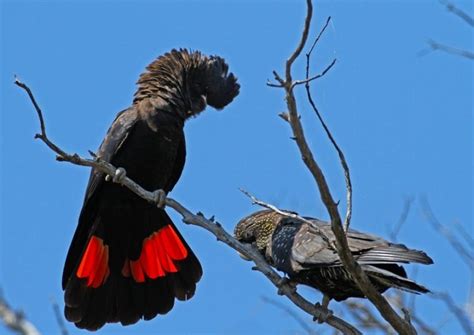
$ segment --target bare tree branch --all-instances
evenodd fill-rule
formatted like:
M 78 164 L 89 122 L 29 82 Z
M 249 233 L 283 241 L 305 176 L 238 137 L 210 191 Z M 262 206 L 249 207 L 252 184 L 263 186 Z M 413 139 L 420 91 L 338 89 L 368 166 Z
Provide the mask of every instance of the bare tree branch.
M 446 9 L 451 12 L 455 15 L 459 17 L 467 23 L 472 27 L 474 27 L 474 19 L 468 14 L 454 5 L 452 2 L 445 0 L 440 0 L 440 3 L 446 6 Z
M 69 333 L 66 326 L 63 318 L 63 314 L 61 312 L 58 304 L 54 298 L 51 298 L 51 302 L 56 321 L 60 330 L 61 335 L 69 335 Z
M 297 80 L 293 82 L 293 87 L 297 86 L 298 85 L 305 84 L 307 87 L 311 81 L 318 79 L 322 77 L 335 65 L 336 61 L 336 59 L 334 59 L 320 74 L 310 77 L 309 78 L 309 73 L 307 73 L 306 78 L 307 79 L 301 80 Z
M 390 239 L 394 242 L 398 241 L 397 240 L 398 235 L 402 227 L 405 223 L 407 219 L 409 213 L 414 199 L 413 197 L 406 197 L 404 201 L 403 208 L 397 224 L 393 226 L 391 231 L 389 234 Z
M 383 317 L 401 334 L 416 334 L 416 331 L 412 325 L 399 316 L 385 299 L 373 286 L 365 273 L 355 261 L 349 249 L 341 219 L 338 210 L 337 205 L 332 196 L 324 175 L 321 169 L 315 159 L 306 141 L 301 123 L 298 114 L 296 100 L 293 91 L 293 82 L 291 74 L 291 67 L 293 63 L 300 54 L 307 40 L 313 9 L 311 0 L 307 0 L 307 13 L 304 27 L 299 44 L 286 63 L 286 76 L 283 85 L 285 92 L 285 97 L 289 113 L 289 122 L 295 139 L 302 156 L 303 161 L 313 176 L 320 192 L 321 198 L 330 216 L 332 229 L 335 235 L 338 254 L 344 266 L 350 273 L 363 293 L 377 308 Z
M 313 9 L 312 0 L 306 0 L 307 6 L 307 12 L 306 16 L 303 30 L 300 41 L 295 50 L 289 58 L 286 63 L 285 76 L 287 80 L 280 79 L 280 83 L 287 85 L 290 90 L 292 85 L 291 68 L 295 60 L 297 59 L 305 45 L 307 40 L 310 28 L 312 17 Z
M 464 310 L 458 306 L 450 295 L 446 292 L 434 292 L 432 296 L 443 301 L 451 312 L 456 318 L 466 334 L 471 335 L 474 333 L 474 329 L 470 319 Z
M 318 35 L 314 41 L 309 51 L 306 55 L 307 57 L 310 56 L 313 50 L 319 41 L 329 24 L 331 20 L 331 16 L 329 16 L 326 20 L 326 21 L 323 27 L 320 31 Z
M 8 303 L 0 291 L 0 319 L 7 328 L 18 334 L 23 335 L 40 335 L 40 333 L 32 323 L 25 318 L 23 312 L 13 310 Z
M 386 333 L 391 333 L 387 329 L 387 325 L 383 323 L 374 315 L 372 310 L 362 302 L 356 301 L 349 301 L 345 303 L 350 314 L 356 319 L 358 327 L 364 330 L 380 330 Z M 434 335 L 438 334 L 440 326 L 432 327 L 416 313 L 415 303 L 417 295 L 410 295 L 408 302 L 404 303 L 406 293 L 400 291 L 396 291 L 386 298 L 397 308 L 407 308 L 410 312 L 412 322 L 417 326 L 421 334 Z M 472 314 L 467 304 L 465 310 L 457 304 L 448 293 L 435 293 L 430 296 L 444 302 L 453 316 L 455 316 L 465 331 L 471 329 L 473 319 L 468 317 Z M 405 199 L 403 208 L 400 217 L 398 221 L 391 230 L 390 236 L 391 240 L 396 240 L 399 231 L 405 222 L 413 202 L 413 196 Z M 469 233 L 456 221 L 454 227 L 457 228 L 462 236 Z M 415 281 L 418 267 L 415 267 L 411 277 Z M 437 226 L 438 229 L 450 231 L 447 227 L 443 226 L 444 227 Z M 435 216 L 431 213 L 431 220 Z M 469 241 L 469 236 L 465 241 Z M 455 239 L 457 237 L 451 236 Z
M 455 220 L 453 223 L 454 228 L 457 230 L 459 236 L 463 238 L 467 244 L 467 247 L 473 249 L 474 247 L 474 240 L 472 236 L 472 232 L 468 232 L 464 227 L 459 221 Z
M 321 115 L 312 97 L 310 89 L 310 84 L 308 80 L 305 86 L 306 91 L 308 100 L 313 110 L 316 114 L 328 137 L 338 154 L 340 162 L 344 172 L 346 187 L 346 214 L 344 222 L 344 229 L 346 233 L 349 228 L 350 223 L 352 215 L 352 184 L 351 180 L 349 167 L 344 154 L 335 140 L 333 136 Z M 326 29 L 330 21 L 331 17 L 328 17 L 325 24 L 318 35 L 311 47 L 309 51 L 306 55 L 306 78 L 310 77 L 309 76 L 310 70 L 310 59 L 312 52 L 317 44 L 317 43 Z M 335 58 L 331 64 L 335 63 L 336 59 Z
M 461 242 L 452 232 L 452 231 L 441 223 L 434 214 L 426 197 L 422 197 L 420 200 L 423 213 L 428 223 L 441 235 L 445 237 L 455 251 L 460 255 L 462 260 L 468 265 L 471 270 L 474 266 L 474 258 L 471 252 L 465 248 Z M 446 292 L 434 292 L 431 296 L 443 301 L 462 327 L 466 334 L 473 334 L 473 327 L 470 319 L 465 310 L 457 305 L 450 295 Z
M 349 312 L 356 320 L 359 327 L 365 330 L 379 330 L 387 334 L 395 334 L 392 327 L 388 324 L 378 319 L 374 314 L 372 309 L 368 305 L 358 301 L 350 300 L 345 303 Z
M 466 249 L 457 237 L 453 234 L 451 230 L 446 227 L 438 220 L 434 214 L 426 197 L 421 197 L 420 201 L 423 213 L 426 220 L 437 232 L 447 239 L 455 251 L 460 255 L 463 260 L 470 268 L 470 269 L 474 268 L 474 257 L 470 251 Z
M 437 42 L 431 39 L 427 41 L 429 48 L 421 51 L 417 54 L 420 56 L 424 56 L 430 52 L 437 51 L 442 51 L 451 54 L 464 57 L 470 59 L 474 59 L 474 53 L 470 51 L 453 47 Z
M 420 56 L 424 56 L 431 52 L 438 51 L 442 51 L 454 55 L 463 57 L 469 59 L 474 59 L 474 53 L 471 51 L 454 47 L 444 44 L 438 42 L 431 39 L 427 41 L 429 47 L 420 51 L 418 54 Z M 455 6 L 452 2 L 445 0 L 439 0 L 439 2 L 445 6 L 448 11 L 459 17 L 472 27 L 474 27 L 474 20 L 472 16 Z
M 416 315 L 412 315 L 412 319 L 413 323 L 417 325 L 422 334 L 431 335 L 435 335 L 439 333 L 437 332 L 431 327 L 421 318 Z
M 347 308 L 347 310 L 351 316 L 357 320 L 357 326 L 362 329 L 369 331 L 381 331 L 386 334 L 394 334 L 393 328 L 389 325 L 381 321 L 374 313 L 373 308 L 370 308 L 367 304 L 362 301 L 348 300 L 344 304 Z M 409 308 L 412 322 L 417 325 L 421 334 L 432 335 L 436 335 L 437 331 L 431 327 L 419 316 L 415 313 L 415 309 Z M 404 293 L 401 291 L 396 291 L 389 296 L 389 301 L 399 308 L 406 308 L 403 304 L 403 299 Z
M 349 300 L 345 304 L 349 313 L 357 322 L 357 326 L 363 330 L 372 331 L 379 330 L 386 334 L 394 334 L 393 328 L 383 322 L 375 315 L 373 310 L 368 305 L 361 301 Z M 416 311 L 410 309 L 411 318 L 413 323 L 417 325 L 421 334 L 431 335 L 435 335 L 438 333 L 431 327 L 419 316 L 414 312 Z M 401 299 L 389 299 L 399 307 L 404 308 L 401 304 Z M 402 295 L 403 293 L 398 291 L 396 295 Z
M 471 323 L 474 323 L 474 294 L 473 275 L 471 271 L 471 283 L 468 301 L 467 302 L 465 306 L 465 309 L 467 313 L 467 316 L 470 317 Z
M 205 229 L 212 233 L 218 240 L 226 244 L 255 263 L 255 269 L 263 273 L 278 289 L 279 294 L 287 296 L 294 304 L 313 317 L 326 319 L 326 323 L 345 334 L 361 334 L 358 330 L 347 322 L 327 312 L 328 311 L 318 305 L 314 305 L 297 293 L 294 287 L 285 281 L 265 260 L 258 250 L 249 245 L 245 245 L 241 243 L 223 229 L 220 223 L 207 219 L 201 214 L 194 214 L 187 209 L 177 201 L 171 198 L 166 198 L 166 205 L 181 214 L 183 222 L 189 224 L 196 225 Z M 39 121 L 43 126 L 42 133 L 35 137 L 40 139 L 51 149 L 57 154 L 60 161 L 66 161 L 76 165 L 88 166 L 93 167 L 102 172 L 108 175 L 114 175 L 117 168 L 107 162 L 96 157 L 93 159 L 85 159 L 76 154 L 69 154 L 65 152 L 48 139 L 43 122 Z M 143 199 L 152 203 L 156 203 L 157 199 L 154 192 L 150 192 L 144 189 L 126 176 L 116 181 L 121 185 L 125 186 Z M 43 119 L 41 110 L 36 102 L 30 89 L 23 83 L 16 79 L 15 84 L 25 90 L 28 94 L 34 105 L 40 119 Z
M 396 291 L 391 295 L 392 299 L 389 300 L 396 306 L 401 309 L 407 309 L 410 311 L 410 315 L 413 323 L 418 325 L 420 330 L 422 334 L 435 335 L 437 332 L 425 322 L 424 322 L 422 318 L 417 315 L 415 306 L 414 304 L 416 300 L 417 295 L 410 295 L 410 300 L 405 306 L 403 297 L 404 298 L 407 294 L 401 291 Z M 412 276 L 414 280 L 416 276 L 416 271 Z

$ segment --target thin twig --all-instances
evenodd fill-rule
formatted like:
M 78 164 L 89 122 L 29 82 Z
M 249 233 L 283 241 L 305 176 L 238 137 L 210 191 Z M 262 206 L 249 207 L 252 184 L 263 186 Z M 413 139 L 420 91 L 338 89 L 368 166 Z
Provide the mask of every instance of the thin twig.
M 41 110 L 39 106 L 36 101 L 36 100 L 31 91 L 29 87 L 20 81 L 19 80 L 17 76 L 15 74 L 15 81 L 14 81 L 16 85 L 24 89 L 27 93 L 36 110 L 40 123 L 41 135 L 42 133 L 45 137 L 46 135 L 46 131 L 45 124 Z
M 306 91 L 308 100 L 313 110 L 316 114 L 327 135 L 338 154 L 340 162 L 342 166 L 344 172 L 346 188 L 346 214 L 344 222 L 344 230 L 347 232 L 349 228 L 352 215 L 352 184 L 351 180 L 349 167 L 346 160 L 343 152 L 338 145 L 328 127 L 325 122 L 314 101 L 311 94 L 310 88 L 309 81 L 308 81 L 305 86 Z M 310 70 L 310 61 L 311 55 L 317 43 L 326 29 L 330 21 L 331 17 L 328 17 L 325 24 L 318 35 L 306 56 L 306 78 L 310 77 L 309 76 Z M 333 64 L 335 63 L 336 59 L 334 59 Z
M 314 80 L 318 79 L 322 77 L 335 65 L 336 61 L 336 59 L 332 59 L 334 60 L 319 74 L 312 77 L 308 77 L 308 72 L 305 80 L 297 80 L 293 82 L 292 86 L 294 87 L 298 85 L 304 84 L 309 85 L 310 82 Z
M 290 87 L 292 86 L 291 68 L 294 62 L 299 56 L 305 45 L 309 34 L 312 17 L 313 9 L 312 0 L 306 0 L 307 6 L 307 12 L 306 16 L 303 30 L 300 41 L 295 50 L 291 55 L 287 61 L 286 66 L 285 74 L 286 80 L 283 82 Z
M 278 288 L 278 292 L 288 297 L 294 304 L 307 313 L 316 318 L 326 318 L 326 323 L 342 332 L 346 334 L 361 334 L 358 330 L 347 322 L 327 312 L 327 310 L 319 306 L 313 304 L 305 299 L 295 291 L 294 287 L 287 283 L 265 260 L 258 250 L 250 245 L 243 244 L 238 241 L 231 235 L 225 231 L 219 223 L 207 219 L 202 215 L 192 213 L 177 201 L 171 198 L 166 198 L 166 205 L 181 214 L 183 222 L 201 227 L 212 233 L 216 238 L 254 262 L 257 270 L 261 272 Z M 96 158 L 93 160 L 83 158 L 76 154 L 71 155 L 65 152 L 48 139 L 45 131 L 42 131 L 42 136 L 36 137 L 42 140 L 45 144 L 57 154 L 62 161 L 69 162 L 76 165 L 89 166 L 94 168 L 108 175 L 114 175 L 117 168 L 111 164 L 103 160 Z M 125 175 L 117 181 L 145 200 L 154 203 L 157 201 L 154 192 L 150 192 L 146 190 Z M 26 85 L 15 80 L 15 84 L 29 92 L 30 100 L 35 101 L 33 95 Z M 42 116 L 42 112 L 38 105 L 34 103 L 35 108 L 38 114 Z
M 474 258 L 471 252 L 465 248 L 459 239 L 453 234 L 451 230 L 446 227 L 442 224 L 440 222 L 434 214 L 428 201 L 425 196 L 420 199 L 420 200 L 423 213 L 426 220 L 437 232 L 447 239 L 450 244 L 456 252 L 460 255 L 463 260 L 471 269 L 474 268 Z
M 474 268 L 474 258 L 471 252 L 464 247 L 459 238 L 454 235 L 451 230 L 441 223 L 434 214 L 426 197 L 422 197 L 420 200 L 423 213 L 428 223 L 440 234 L 447 239 L 451 246 L 458 254 L 464 262 L 468 265 L 471 270 Z M 437 292 L 431 295 L 433 297 L 442 300 L 447 306 L 467 334 L 473 334 L 473 327 L 470 318 L 462 308 L 458 306 L 448 293 L 442 292 Z
M 314 158 L 305 138 L 304 133 L 298 114 L 296 101 L 292 87 L 291 66 L 301 52 L 307 40 L 312 14 L 312 4 L 310 0 L 307 0 L 307 13 L 304 27 L 299 44 L 286 63 L 286 74 L 284 87 L 285 91 L 285 97 L 289 114 L 289 120 L 293 134 L 305 164 L 310 171 L 314 178 L 320 193 L 321 198 L 331 218 L 331 226 L 335 236 L 338 254 L 344 266 L 350 273 L 361 290 L 364 294 L 377 308 L 383 317 L 401 334 L 416 334 L 416 331 L 411 324 L 407 322 L 397 314 L 386 300 L 373 286 L 365 273 L 355 261 L 350 251 L 336 202 L 334 201 L 324 175 L 321 169 Z
M 436 51 L 442 51 L 450 54 L 459 56 L 464 57 L 470 59 L 474 59 L 474 53 L 468 50 L 457 48 L 437 42 L 431 39 L 427 42 L 430 47 L 422 50 L 417 54 L 420 56 L 424 56 L 431 52 Z M 449 1 L 445 0 L 438 1 L 445 6 L 448 11 L 459 17 L 472 27 L 474 27 L 474 18 L 467 13 L 457 7 Z
M 402 211 L 396 225 L 394 225 L 390 233 L 389 234 L 391 241 L 396 242 L 397 240 L 398 235 L 402 227 L 405 223 L 406 221 L 411 208 L 412 202 L 413 204 L 414 198 L 412 197 L 408 197 L 406 198 L 405 198 Z
M 439 333 L 434 329 L 434 328 L 430 326 L 421 318 L 415 315 L 412 315 L 412 319 L 413 323 L 417 325 L 422 334 L 431 335 L 435 335 Z
M 412 311 L 413 314 L 415 314 L 416 308 L 416 298 L 418 295 L 413 294 L 409 295 L 409 296 L 407 304 L 410 311 Z M 418 271 L 419 267 L 418 266 L 414 266 L 410 276 L 411 280 L 413 280 L 415 283 L 418 276 Z
M 470 51 L 453 47 L 440 43 L 430 39 L 430 40 L 427 41 L 429 48 L 423 50 L 418 53 L 419 56 L 424 56 L 430 52 L 435 51 L 442 51 L 450 54 L 464 57 L 468 59 L 474 59 L 474 53 Z
M 440 3 L 446 6 L 447 10 L 451 12 L 462 19 L 472 27 L 474 27 L 474 18 L 462 10 L 457 7 L 452 3 L 446 0 L 440 0 Z
M 60 330 L 60 333 L 63 335 L 68 335 L 69 333 L 67 329 L 66 325 L 63 318 L 63 315 L 60 310 L 59 306 L 54 298 L 51 298 L 51 302 L 56 321 Z
M 468 232 L 465 228 L 460 222 L 456 220 L 453 223 L 454 228 L 457 230 L 459 236 L 460 236 L 464 239 L 467 244 L 467 247 L 474 248 L 474 240 L 472 236 L 471 237 L 472 232 Z
M 473 280 L 474 282 L 473 273 L 471 269 L 471 283 L 469 291 L 469 297 L 467 303 L 465 304 L 465 308 L 466 312 L 472 323 L 474 323 L 474 289 Z
M 387 334 L 394 334 L 393 328 L 389 325 L 378 319 L 376 315 L 374 315 L 373 310 L 368 307 L 367 304 L 353 300 L 350 300 L 345 303 L 350 314 L 357 320 L 359 327 L 360 327 L 366 330 L 379 330 Z
M 381 321 L 374 313 L 372 309 L 362 302 L 355 300 L 349 300 L 344 303 L 346 305 L 349 312 L 357 321 L 358 326 L 364 330 L 370 331 L 371 330 L 379 330 L 386 334 L 394 334 L 393 329 L 387 324 Z M 425 322 L 416 314 L 414 309 L 409 308 L 412 321 L 415 324 L 419 327 L 420 333 L 428 335 L 436 335 L 437 331 Z M 404 307 L 400 304 L 402 299 L 399 298 L 390 300 L 399 308 Z M 397 295 L 402 295 L 403 293 L 397 290 Z
M 456 318 L 466 334 L 471 335 L 474 333 L 474 329 L 472 324 L 469 318 L 463 309 L 457 305 L 449 294 L 445 292 L 433 292 L 432 297 L 442 300 L 446 305 L 451 312 Z
M 414 324 L 417 324 L 421 333 L 429 335 L 433 335 L 438 334 L 433 327 L 431 327 L 419 317 L 416 313 L 415 303 L 417 295 L 413 294 L 409 295 L 410 301 L 405 306 L 403 302 L 406 295 L 403 291 L 396 291 L 393 299 L 391 300 L 397 308 L 401 309 L 405 309 L 409 311 L 411 319 Z M 414 271 L 410 277 L 415 281 L 417 274 L 417 267 L 415 267 Z
M 7 328 L 21 335 L 40 335 L 40 333 L 34 325 L 29 321 L 25 317 L 24 313 L 20 311 L 16 311 L 12 309 L 0 291 L 0 319 Z
M 266 85 L 270 87 L 274 87 L 279 88 L 284 87 L 280 84 L 276 84 L 269 81 L 267 81 Z
M 308 53 L 307 52 L 307 56 L 310 55 L 320 39 L 328 26 L 331 20 L 331 16 L 329 16 L 326 21 L 323 27 L 320 31 L 318 35 L 312 45 Z

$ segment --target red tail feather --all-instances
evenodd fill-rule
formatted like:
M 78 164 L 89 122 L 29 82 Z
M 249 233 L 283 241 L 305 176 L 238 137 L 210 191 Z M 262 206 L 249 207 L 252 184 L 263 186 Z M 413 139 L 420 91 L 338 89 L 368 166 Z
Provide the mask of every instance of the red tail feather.
M 188 251 L 172 226 L 168 225 L 151 235 L 143 241 L 142 250 L 139 258 L 135 261 L 126 259 L 122 268 L 122 275 L 125 277 L 133 277 L 135 281 L 140 283 L 145 281 L 145 278 L 155 279 L 159 277 L 164 277 L 168 273 L 176 273 L 178 270 L 174 261 L 184 260 L 188 255 Z
M 85 285 L 96 288 L 103 284 L 109 275 L 108 259 L 109 257 L 108 246 L 104 246 L 102 239 L 95 236 L 92 236 L 89 241 L 78 268 L 76 274 L 78 278 L 87 278 L 87 284 Z

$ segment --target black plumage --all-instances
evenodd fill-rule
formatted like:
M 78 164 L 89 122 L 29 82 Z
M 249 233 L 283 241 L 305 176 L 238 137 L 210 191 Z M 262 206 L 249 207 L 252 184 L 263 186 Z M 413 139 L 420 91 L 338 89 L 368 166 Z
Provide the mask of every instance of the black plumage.
M 240 241 L 254 244 L 273 266 L 279 270 L 285 272 L 293 282 L 310 286 L 319 290 L 328 298 L 341 301 L 351 297 L 365 297 L 347 270 L 343 267 L 334 245 L 335 238 L 329 223 L 312 218 L 306 218 L 311 224 L 301 220 L 281 215 L 273 211 L 264 210 L 252 214 L 239 222 L 235 229 L 235 236 Z M 404 268 L 398 263 L 410 263 L 433 264 L 432 259 L 422 251 L 410 249 L 404 245 L 391 243 L 379 237 L 349 229 L 347 236 L 348 245 L 354 257 L 368 276 L 374 286 L 381 293 L 392 287 L 414 293 L 426 293 L 430 290 L 408 279 Z
M 96 330 L 108 322 L 120 322 L 124 325 L 136 323 L 141 318 L 148 320 L 159 314 L 165 314 L 172 308 L 175 299 L 186 300 L 192 297 L 202 274 L 201 265 L 164 210 L 140 198 L 126 188 L 105 179 L 105 174 L 93 168 L 91 174 L 77 228 L 68 252 L 63 274 L 62 286 L 65 291 L 65 317 L 81 328 Z M 207 56 L 181 49 L 172 51 L 156 59 L 139 78 L 138 87 L 132 106 L 118 114 L 111 126 L 97 153 L 98 157 L 124 169 L 129 177 L 149 191 L 160 189 L 167 193 L 173 189 L 181 174 L 185 161 L 186 149 L 183 128 L 185 120 L 202 112 L 207 104 L 221 110 L 239 94 L 239 85 L 223 59 L 217 56 Z

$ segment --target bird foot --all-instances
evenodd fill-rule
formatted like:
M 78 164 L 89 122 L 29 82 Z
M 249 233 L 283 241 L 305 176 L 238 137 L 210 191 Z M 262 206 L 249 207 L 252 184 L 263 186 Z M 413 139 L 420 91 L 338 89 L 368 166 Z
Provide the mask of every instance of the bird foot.
M 118 183 L 121 184 L 123 180 L 126 176 L 126 170 L 123 168 L 120 167 L 116 169 L 115 174 L 112 179 L 114 183 Z
M 324 304 L 324 302 L 322 306 L 319 302 L 314 305 L 319 309 L 320 312 L 318 316 L 313 317 L 313 321 L 316 322 L 318 322 L 320 324 L 327 322 L 328 318 L 332 316 L 333 315 L 333 311 L 327 308 Z
M 154 190 L 153 195 L 154 201 L 157 206 L 157 207 L 162 209 L 165 207 L 166 201 L 166 193 L 163 189 L 159 189 L 155 191 Z
M 295 293 L 296 291 L 296 287 L 297 283 L 286 277 L 282 277 L 278 284 L 278 289 L 277 294 L 280 295 L 284 295 L 284 293 L 282 289 L 282 286 L 287 285 L 290 287 L 292 293 Z
M 107 182 L 112 180 L 114 183 L 118 183 L 121 184 L 123 180 L 126 175 L 126 170 L 123 168 L 120 167 L 116 169 L 114 176 L 108 175 L 105 176 L 105 179 Z

